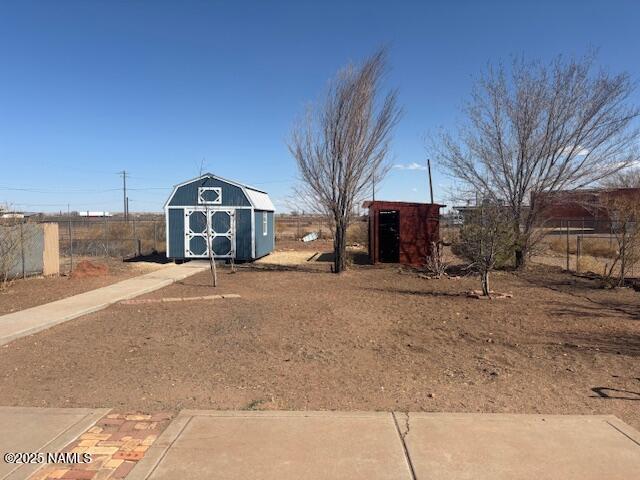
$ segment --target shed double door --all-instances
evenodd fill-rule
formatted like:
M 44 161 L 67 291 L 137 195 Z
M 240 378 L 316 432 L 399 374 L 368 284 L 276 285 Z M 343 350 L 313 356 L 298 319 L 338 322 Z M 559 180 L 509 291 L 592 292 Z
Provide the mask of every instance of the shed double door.
M 185 209 L 185 258 L 208 258 L 210 249 L 214 258 L 235 258 L 235 209 Z

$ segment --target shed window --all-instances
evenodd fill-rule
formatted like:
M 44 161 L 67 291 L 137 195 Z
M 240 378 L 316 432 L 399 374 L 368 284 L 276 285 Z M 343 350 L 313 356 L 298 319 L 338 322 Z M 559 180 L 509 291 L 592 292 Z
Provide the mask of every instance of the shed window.
M 207 205 L 216 204 L 222 204 L 222 192 L 220 187 L 198 187 L 198 203 Z
M 266 236 L 268 233 L 268 217 L 267 212 L 263 212 L 262 217 L 262 224 L 263 236 Z

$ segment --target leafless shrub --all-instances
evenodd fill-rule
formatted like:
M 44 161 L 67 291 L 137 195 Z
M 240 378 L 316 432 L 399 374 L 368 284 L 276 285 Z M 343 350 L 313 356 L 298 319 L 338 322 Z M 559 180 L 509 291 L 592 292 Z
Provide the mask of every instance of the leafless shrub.
M 455 247 L 457 254 L 470 261 L 469 268 L 480 273 L 483 295 L 490 296 L 490 272 L 496 268 L 503 266 L 510 261 L 513 251 L 513 239 L 514 233 L 511 220 L 505 209 L 498 205 L 485 204 L 467 217 L 463 226 L 460 231 L 459 239 Z
M 22 261 L 22 256 L 25 249 L 29 249 L 30 242 L 32 241 L 36 230 L 32 228 L 25 228 L 25 220 L 21 218 L 5 218 L 0 220 L 0 289 L 4 289 L 15 275 Z
M 637 225 L 640 218 L 640 194 L 636 193 L 629 195 L 618 195 L 611 191 L 611 195 L 606 195 L 603 204 L 606 209 L 612 225 L 611 231 L 617 248 L 612 261 L 605 270 L 605 277 L 612 286 L 623 286 L 625 281 L 626 269 L 640 261 L 640 230 Z
M 450 264 L 445 260 L 444 251 L 444 246 L 442 242 L 430 242 L 430 252 L 425 261 L 425 269 L 429 275 L 434 277 L 439 278 L 446 274 L 446 272 Z

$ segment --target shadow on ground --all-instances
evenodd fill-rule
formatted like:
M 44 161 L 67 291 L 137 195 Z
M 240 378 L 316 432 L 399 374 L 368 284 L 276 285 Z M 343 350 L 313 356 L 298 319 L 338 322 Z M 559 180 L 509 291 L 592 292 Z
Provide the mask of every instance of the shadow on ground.
M 607 387 L 595 387 L 591 389 L 596 395 L 591 395 L 591 398 L 597 398 L 611 400 L 621 400 L 640 401 L 640 393 L 632 391 L 626 390 Z
M 432 297 L 466 297 L 466 292 L 457 292 L 435 291 L 427 291 L 406 289 L 402 289 L 393 287 L 384 288 L 376 287 L 364 287 L 360 289 L 368 292 L 375 291 L 383 293 L 417 296 Z
M 369 258 L 368 253 L 359 251 L 348 251 L 347 254 L 348 260 L 352 262 L 355 265 L 370 265 L 371 263 Z M 334 259 L 334 252 L 322 252 L 315 260 L 316 262 L 333 263 Z
M 129 263 L 135 263 L 142 262 L 146 263 L 167 264 L 173 261 L 166 257 L 165 252 L 153 252 L 146 255 L 140 255 L 123 259 L 124 262 Z

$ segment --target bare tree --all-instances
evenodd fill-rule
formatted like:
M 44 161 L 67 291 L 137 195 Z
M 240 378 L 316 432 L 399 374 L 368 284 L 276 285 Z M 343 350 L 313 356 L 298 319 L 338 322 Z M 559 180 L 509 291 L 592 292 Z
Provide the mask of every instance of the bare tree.
M 206 205 L 204 213 L 205 217 L 206 239 L 207 247 L 207 253 L 210 269 L 212 287 L 217 287 L 217 272 L 216 263 L 213 250 L 212 221 L 212 216 L 210 206 Z M 204 173 L 205 158 L 203 157 L 200 163 L 199 175 L 201 178 Z
M 640 218 L 640 195 L 636 190 L 631 191 L 626 190 L 612 190 L 603 194 L 601 205 L 606 211 L 611 223 L 611 232 L 616 244 L 616 251 L 612 262 L 605 270 L 605 277 L 612 286 L 624 286 L 627 268 L 640 261 L 640 230 L 637 225 Z
M 207 252 L 210 268 L 212 287 L 217 287 L 217 271 L 213 248 L 212 223 L 212 218 L 211 211 L 208 205 L 205 207 L 206 223 L 206 232 Z
M 3 289 L 11 278 L 12 274 L 19 264 L 20 260 L 21 242 L 19 226 L 13 223 L 0 225 L 0 289 Z
M 636 167 L 622 170 L 611 176 L 603 180 L 602 187 L 608 189 L 636 188 L 640 188 L 640 168 Z
M 638 130 L 632 126 L 640 110 L 629 102 L 634 87 L 627 73 L 612 75 L 602 70 L 594 72 L 593 55 L 577 60 L 565 60 L 561 56 L 548 65 L 515 59 L 509 76 L 502 67 L 488 69 L 478 83 L 465 110 L 466 121 L 455 136 L 444 132 L 434 144 L 435 153 L 440 163 L 454 177 L 458 179 L 469 196 L 479 195 L 494 202 L 502 203 L 509 209 L 514 230 L 515 266 L 522 267 L 535 239 L 535 232 L 544 208 L 542 200 L 546 195 L 562 190 L 570 190 L 593 184 L 621 170 L 633 160 Z
M 459 238 L 454 246 L 454 251 L 470 262 L 469 267 L 480 274 L 483 295 L 491 297 L 490 283 L 490 273 L 497 267 L 503 266 L 510 261 L 513 251 L 512 246 L 515 233 L 512 227 L 511 218 L 507 210 L 502 206 L 486 202 L 468 215 L 460 231 Z
M 330 215 L 335 223 L 333 272 L 339 273 L 346 269 L 346 234 L 354 207 L 369 194 L 374 177 L 377 183 L 389 169 L 385 159 L 389 149 L 390 133 L 401 115 L 397 103 L 397 93 L 394 89 L 380 99 L 381 81 L 385 71 L 386 51 L 381 49 L 358 66 L 351 64 L 339 71 L 331 82 L 324 102 L 316 108 L 308 111 L 305 119 L 294 128 L 289 145 L 290 151 L 297 161 L 303 185 L 300 195 L 308 200 L 315 210 Z
M 640 261 L 640 168 L 631 168 L 619 172 L 602 182 L 603 190 L 599 196 L 599 200 L 594 207 L 599 210 L 604 210 L 611 223 L 611 233 L 616 243 L 616 251 L 612 261 L 605 269 L 604 275 L 610 286 L 624 286 L 627 268 Z

